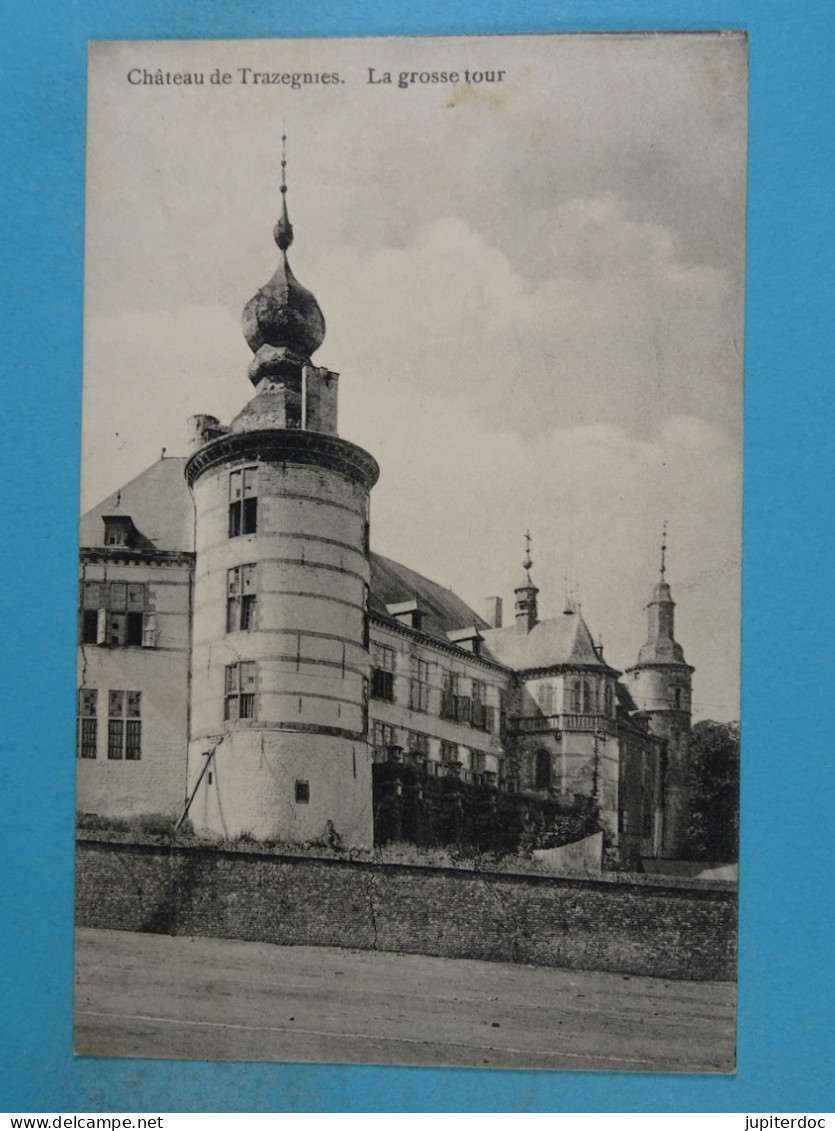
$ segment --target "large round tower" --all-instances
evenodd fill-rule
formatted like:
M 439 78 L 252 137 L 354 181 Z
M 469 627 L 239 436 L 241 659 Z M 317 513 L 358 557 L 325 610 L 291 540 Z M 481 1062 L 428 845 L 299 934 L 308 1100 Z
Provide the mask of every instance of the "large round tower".
M 188 786 L 194 825 L 231 838 L 246 832 L 257 838 L 302 841 L 338 835 L 345 845 L 371 845 L 373 837 L 371 754 L 367 738 L 369 540 L 369 493 L 378 476 L 378 465 L 367 452 L 336 436 L 338 375 L 313 365 L 310 359 L 325 337 L 325 322 L 315 297 L 294 278 L 286 257 L 292 241 L 282 157 L 281 213 L 273 234 L 280 253 L 277 271 L 244 308 L 244 333 L 255 356 L 249 370 L 256 395 L 227 428 L 209 416 L 195 417 L 194 448 L 185 473 L 194 496 L 196 531 Z
M 636 704 L 647 715 L 650 732 L 665 740 L 666 770 L 664 777 L 662 855 L 671 859 L 682 854 L 689 816 L 689 798 L 690 780 L 689 751 L 691 727 L 691 678 L 694 668 L 686 663 L 681 645 L 676 642 L 674 634 L 674 603 L 669 585 L 665 579 L 666 544 L 662 543 L 660 577 L 648 606 L 648 636 L 638 655 L 637 663 L 626 671 L 629 690 Z

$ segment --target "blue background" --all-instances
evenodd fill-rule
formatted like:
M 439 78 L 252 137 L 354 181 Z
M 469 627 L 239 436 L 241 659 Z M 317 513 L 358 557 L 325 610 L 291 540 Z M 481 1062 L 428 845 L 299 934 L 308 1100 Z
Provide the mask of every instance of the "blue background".
M 822 1111 L 833 1107 L 832 732 L 829 704 L 831 597 L 824 563 L 831 561 L 832 495 L 824 454 L 832 420 L 833 158 L 835 7 L 830 1 L 726 0 L 670 0 L 516 0 L 318 0 L 311 2 L 74 0 L 5 2 L 2 24 L 3 208 L 1 253 L 6 263 L 2 309 L 4 602 L 2 911 L 3 1077 L 0 1105 L 7 1111 L 760 1111 Z M 74 1059 L 71 1052 L 74 665 L 82 306 L 86 45 L 88 39 L 530 32 L 643 29 L 746 28 L 750 34 L 750 106 L 744 611 L 744 752 L 739 1069 L 733 1078 Z

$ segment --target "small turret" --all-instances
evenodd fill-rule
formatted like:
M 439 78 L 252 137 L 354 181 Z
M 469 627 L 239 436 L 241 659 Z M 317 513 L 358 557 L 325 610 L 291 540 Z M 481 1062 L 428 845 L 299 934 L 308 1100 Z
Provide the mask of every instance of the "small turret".
M 524 633 L 530 632 L 538 620 L 537 596 L 539 591 L 532 581 L 529 571 L 533 563 L 530 553 L 531 537 L 529 531 L 525 534 L 526 544 L 525 556 L 522 563 L 525 575 L 520 584 L 514 589 L 515 597 L 515 611 L 516 623 L 518 631 Z
M 660 574 L 648 606 L 648 637 L 638 654 L 636 665 L 626 671 L 632 697 L 645 718 L 652 733 L 665 740 L 667 758 L 662 849 L 664 857 L 675 857 L 681 853 L 687 826 L 689 803 L 689 743 L 691 723 L 691 679 L 694 668 L 685 661 L 683 649 L 674 636 L 674 602 L 666 579 L 666 522 L 662 536 Z

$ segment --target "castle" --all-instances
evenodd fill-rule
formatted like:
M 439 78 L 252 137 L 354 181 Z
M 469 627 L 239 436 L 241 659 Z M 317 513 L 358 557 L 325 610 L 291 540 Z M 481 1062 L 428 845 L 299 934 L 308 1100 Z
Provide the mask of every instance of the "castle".
M 81 518 L 77 803 L 80 812 L 114 816 L 187 813 L 195 827 L 223 835 L 305 842 L 332 828 L 346 846 L 370 846 L 373 840 L 372 767 L 375 761 L 404 758 L 429 775 L 447 775 L 541 798 L 593 797 L 623 865 L 680 854 L 687 821 L 692 672 L 674 635 L 674 607 L 662 548 L 661 573 L 648 605 L 648 635 L 633 667 L 622 673 L 609 666 L 574 602 L 555 618 L 540 620 L 529 543 L 507 625 L 497 596 L 480 616 L 450 590 L 370 550 L 370 496 L 380 470 L 370 454 L 337 435 L 338 375 L 310 360 L 325 339 L 325 321 L 315 297 L 296 280 L 287 261 L 293 238 L 282 174 L 280 215 L 274 231 L 279 263 L 274 275 L 244 307 L 243 331 L 254 356 L 248 372 L 255 394 L 228 426 L 209 415 L 194 416 L 189 456 L 161 459 Z

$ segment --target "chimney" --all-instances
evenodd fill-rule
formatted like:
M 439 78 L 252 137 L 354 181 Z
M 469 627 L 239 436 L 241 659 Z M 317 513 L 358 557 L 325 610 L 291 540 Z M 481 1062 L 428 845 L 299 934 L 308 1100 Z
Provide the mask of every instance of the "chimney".
M 502 628 L 502 615 L 503 603 L 500 597 L 494 596 L 486 599 L 485 619 L 492 628 Z

